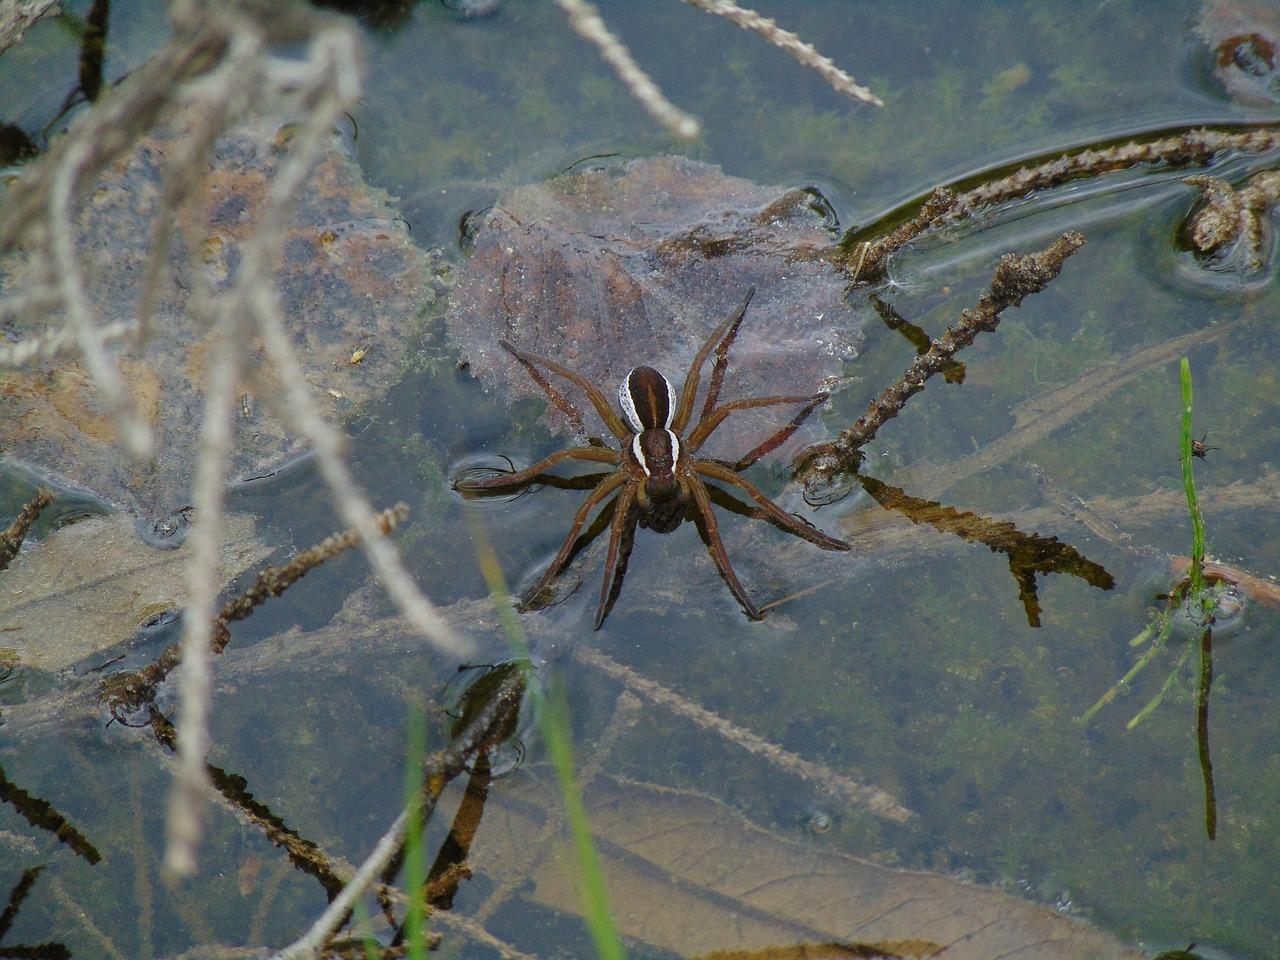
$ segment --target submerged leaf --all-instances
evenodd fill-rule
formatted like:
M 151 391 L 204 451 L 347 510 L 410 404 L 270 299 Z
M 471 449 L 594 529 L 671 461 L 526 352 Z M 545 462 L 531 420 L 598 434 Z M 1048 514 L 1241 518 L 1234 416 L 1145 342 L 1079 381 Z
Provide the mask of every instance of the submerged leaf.
M 862 343 L 862 321 L 845 301 L 846 276 L 821 256 L 836 238 L 827 202 L 814 190 L 767 187 L 723 174 L 718 167 L 678 157 L 657 157 L 576 173 L 518 189 L 489 211 L 475 238 L 473 256 L 460 273 L 446 316 L 451 336 L 482 383 L 510 398 L 542 396 L 522 368 L 498 346 L 506 338 L 522 349 L 553 358 L 587 377 L 610 397 L 628 371 L 639 363 L 655 366 L 679 388 L 689 364 L 705 339 L 755 285 L 756 293 L 733 349 L 723 398 L 814 392 L 831 386 Z M 752 417 L 734 415 L 716 436 L 730 438 L 729 449 L 748 450 Z M 545 416 L 556 429 L 564 429 L 568 420 L 551 407 Z M 589 418 L 594 415 L 574 389 L 572 399 Z
M 213 334 L 190 304 L 193 281 L 183 238 L 193 233 L 204 246 L 197 255 L 216 295 L 235 278 L 244 244 L 257 228 L 257 215 L 288 150 L 288 128 L 261 122 L 238 128 L 215 143 L 198 202 L 183 209 L 157 297 L 153 332 L 141 349 L 123 337 L 107 345 L 138 411 L 154 433 L 157 455 L 148 464 L 131 461 L 117 443 L 116 428 L 82 362 L 73 354 L 31 361 L 0 376 L 0 446 L 6 454 L 128 510 L 149 517 L 164 517 L 190 502 L 207 359 Z M 275 287 L 307 380 L 327 414 L 344 417 L 381 395 L 400 378 L 413 326 L 438 293 L 431 278 L 431 256 L 414 245 L 385 192 L 367 186 L 347 147 L 335 135 L 300 191 L 291 223 L 284 233 Z M 170 163 L 189 146 L 191 131 L 181 122 L 148 137 L 98 181 L 78 217 L 78 249 L 88 293 L 102 327 L 128 325 L 136 319 Z M 261 343 L 244 342 L 246 375 L 237 388 L 235 442 L 228 476 L 241 479 L 270 471 L 301 451 L 299 439 L 263 400 L 275 393 L 275 373 L 264 360 Z M 0 280 L 7 295 L 22 296 L 40 285 L 41 263 L 0 262 Z M 0 319 L 0 343 L 42 337 L 61 328 L 62 318 Z M 356 349 L 367 351 L 358 365 L 350 362 Z
M 44 670 L 57 670 L 132 637 L 145 622 L 183 607 L 187 593 L 187 567 L 191 550 L 189 543 L 173 550 L 158 550 L 143 543 L 129 518 L 117 515 L 95 517 L 61 528 L 18 557 L 0 577 L 0 645 L 16 650 L 17 662 Z M 252 517 L 230 513 L 221 525 L 223 542 L 217 573 L 221 584 L 264 558 L 270 550 L 257 538 Z
M 790 841 L 749 823 L 724 804 L 701 795 L 628 781 L 611 782 L 599 777 L 584 792 L 587 813 L 602 860 L 620 933 L 681 956 L 701 956 L 718 951 L 750 951 L 832 943 L 847 952 L 763 954 L 767 956 L 867 957 L 905 955 L 927 943 L 940 948 L 925 955 L 952 960 L 986 960 L 1003 955 L 1028 960 L 1135 960 L 1142 955 L 1083 922 L 989 889 L 926 873 L 892 870 L 847 855 Z M 491 799 L 472 853 L 475 868 L 497 878 L 530 863 L 527 895 L 540 906 L 576 914 L 580 905 L 571 859 L 561 856 L 558 839 L 535 851 L 525 846 L 540 835 L 554 802 L 546 787 L 527 782 L 523 789 L 509 782 L 509 789 Z M 853 951 L 880 947 L 881 954 Z

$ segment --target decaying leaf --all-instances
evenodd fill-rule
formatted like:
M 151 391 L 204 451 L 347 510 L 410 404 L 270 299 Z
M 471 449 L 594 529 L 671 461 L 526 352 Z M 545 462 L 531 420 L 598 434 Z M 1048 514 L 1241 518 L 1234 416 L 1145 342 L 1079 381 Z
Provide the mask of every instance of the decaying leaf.
M 720 802 L 698 794 L 599 778 L 585 790 L 586 813 L 599 849 L 616 922 L 621 934 L 681 956 L 695 957 L 719 951 L 747 951 L 805 943 L 854 945 L 933 943 L 941 948 L 929 955 L 947 960 L 982 960 L 1015 956 L 1023 960 L 1135 960 L 1142 955 L 1083 922 L 989 889 L 926 873 L 892 870 L 842 854 L 786 840 L 748 822 Z M 580 911 L 574 861 L 557 838 L 538 851 L 523 849 L 543 828 L 547 810 L 557 809 L 553 788 L 526 778 L 492 797 L 472 852 L 474 868 L 496 877 L 531 861 L 528 896 L 539 905 L 567 913 Z
M 491 210 L 476 234 L 473 256 L 460 273 L 446 316 L 451 336 L 482 383 L 508 397 L 542 396 L 521 367 L 498 346 L 503 337 L 525 350 L 553 358 L 581 373 L 611 395 L 633 365 L 653 364 L 679 385 L 695 353 L 715 326 L 731 314 L 752 284 L 757 290 L 732 352 L 723 398 L 806 393 L 830 387 L 862 343 L 862 322 L 845 301 L 846 277 L 817 254 L 836 240 L 825 202 L 814 190 L 769 188 L 723 174 L 718 167 L 678 157 L 657 157 L 565 176 L 518 189 Z M 738 444 L 751 433 L 751 417 L 729 418 L 718 435 Z M 567 426 L 564 416 L 551 407 L 545 416 L 557 430 Z M 583 413 L 593 414 L 574 393 Z
M 158 292 L 154 329 L 145 347 L 135 348 L 128 337 L 108 345 L 137 407 L 154 432 L 157 455 L 148 463 L 134 463 L 118 448 L 114 421 L 106 415 L 86 370 L 73 354 L 33 361 L 0 377 L 0 445 L 6 454 L 137 514 L 160 518 L 188 504 L 202 407 L 201 394 L 211 333 L 187 305 L 192 285 L 184 239 L 190 226 L 204 246 L 198 253 L 214 293 L 225 288 L 236 272 L 242 247 L 256 228 L 256 215 L 288 148 L 289 128 L 265 121 L 240 127 L 216 143 L 199 202 L 183 209 L 173 241 L 168 273 Z M 366 185 L 346 146 L 335 135 L 308 182 L 300 189 L 292 224 L 285 232 L 276 289 L 314 397 L 334 416 L 344 416 L 366 405 L 401 377 L 406 347 L 422 311 L 437 298 L 429 255 L 414 245 L 385 194 Z M 79 252 L 96 318 L 104 326 L 130 323 L 136 316 L 169 165 L 191 137 L 185 123 L 150 135 L 96 184 L 78 218 Z M 260 343 L 245 342 L 247 376 L 235 391 L 241 402 L 229 476 L 244 477 L 267 472 L 301 449 L 297 437 L 278 419 L 270 402 L 274 375 L 263 359 Z M 29 339 L 59 328 L 63 319 L 56 317 L 0 321 L 0 342 Z M 39 263 L 11 261 L 0 272 L 7 295 L 19 296 L 41 281 Z M 358 365 L 350 362 L 353 344 L 378 343 Z
M 191 547 L 186 544 L 174 550 L 157 550 L 140 540 L 130 519 L 120 515 L 94 517 L 59 529 L 31 549 L 19 555 L 0 579 L 0 645 L 14 649 L 19 663 L 45 670 L 58 670 L 132 636 L 148 619 L 183 607 L 187 593 L 186 570 Z M 222 584 L 263 559 L 271 551 L 256 537 L 253 518 L 233 513 L 225 518 L 218 574 Z

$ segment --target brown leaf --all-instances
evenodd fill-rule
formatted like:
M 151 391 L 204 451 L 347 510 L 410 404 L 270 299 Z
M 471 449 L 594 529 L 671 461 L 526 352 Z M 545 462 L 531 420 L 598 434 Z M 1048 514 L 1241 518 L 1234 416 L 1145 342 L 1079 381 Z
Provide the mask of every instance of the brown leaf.
M 290 226 L 285 231 L 275 285 L 304 373 L 325 413 L 345 417 L 382 394 L 402 376 L 409 334 L 426 304 L 436 299 L 428 254 L 416 247 L 385 193 L 367 186 L 346 147 L 334 137 L 301 190 Z M 0 444 L 6 454 L 128 510 L 149 517 L 165 516 L 190 502 L 210 333 L 198 313 L 190 309 L 191 270 L 179 229 L 158 294 L 154 330 L 143 348 L 119 339 L 108 347 L 131 393 L 133 405 L 156 436 L 156 457 L 146 465 L 132 462 L 116 443 L 116 429 L 82 363 L 72 354 L 34 361 L 7 373 L 0 387 Z M 104 326 L 136 318 L 169 164 L 186 146 L 189 132 L 180 123 L 144 138 L 129 155 L 100 178 L 78 218 L 78 248 L 97 321 Z M 199 202 L 183 209 L 182 217 L 203 241 L 201 265 L 216 293 L 235 275 L 244 243 L 257 228 L 257 213 L 286 153 L 287 131 L 274 122 L 239 127 L 216 143 Z M 259 342 L 244 343 L 246 375 L 237 387 L 236 440 L 228 475 L 238 479 L 269 471 L 302 449 L 299 440 L 272 410 L 275 374 L 263 359 Z M 0 339 L 30 339 L 62 325 L 60 317 L 0 320 Z M 0 265 L 7 292 L 18 295 L 38 281 L 36 264 L 12 261 Z M 351 362 L 353 345 L 363 345 L 367 354 L 358 365 Z
M 633 365 L 659 363 L 678 390 L 697 348 L 754 285 L 757 291 L 733 349 L 724 398 L 813 392 L 831 386 L 862 343 L 861 321 L 845 301 L 846 277 L 819 254 L 836 239 L 817 192 L 767 187 L 723 174 L 718 167 L 678 157 L 657 157 L 565 176 L 518 189 L 492 209 L 477 233 L 472 257 L 461 271 L 446 316 L 450 334 L 480 380 L 508 397 L 542 396 L 520 367 L 497 344 L 503 337 L 526 351 L 552 357 L 580 373 L 610 396 Z M 757 429 L 750 415 L 734 416 L 720 429 L 732 448 L 744 453 Z M 547 420 L 561 430 L 567 420 L 550 408 Z M 574 390 L 573 399 L 594 424 L 594 415 Z
M 934 956 L 948 960 L 981 960 L 1016 955 L 1021 960 L 1136 960 L 1141 955 L 1083 922 L 989 889 L 926 873 L 891 870 L 847 855 L 790 841 L 749 823 L 722 803 L 701 795 L 631 782 L 597 780 L 584 791 L 587 816 L 601 856 L 615 921 L 621 934 L 682 956 L 700 956 L 719 951 L 757 951 L 799 944 L 837 944 L 847 951 L 867 946 L 898 944 L 900 956 L 924 943 L 941 946 Z M 568 913 L 579 912 L 575 862 L 556 840 L 541 850 L 525 850 L 559 802 L 550 789 L 529 780 L 522 787 L 511 781 L 490 802 L 471 855 L 474 868 L 495 877 L 529 864 L 529 896 L 541 906 Z M 826 957 L 877 955 L 827 952 Z
M 45 670 L 58 670 L 133 636 L 146 619 L 183 606 L 187 592 L 186 572 L 190 554 L 190 544 L 167 551 L 147 546 L 137 535 L 133 521 L 121 515 L 95 517 L 61 528 L 18 556 L 0 578 L 0 636 L 5 647 L 15 647 L 19 663 Z M 223 544 L 217 569 L 221 584 L 263 559 L 270 551 L 255 535 L 254 522 L 248 515 L 229 514 L 222 525 Z

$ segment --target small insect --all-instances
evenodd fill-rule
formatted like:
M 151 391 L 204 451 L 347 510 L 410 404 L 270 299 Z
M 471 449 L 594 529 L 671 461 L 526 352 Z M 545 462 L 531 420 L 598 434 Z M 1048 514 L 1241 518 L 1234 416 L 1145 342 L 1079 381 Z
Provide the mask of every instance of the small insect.
M 730 350 L 754 292 L 751 288 L 739 308 L 713 331 L 694 359 L 678 398 L 671 382 L 651 366 L 637 366 L 629 372 L 618 389 L 620 414 L 611 407 L 602 391 L 579 374 L 547 358 L 523 352 L 506 340 L 500 341 L 551 400 L 582 431 L 582 416 L 573 404 L 549 383 L 539 367 L 580 387 L 621 447 L 589 445 L 562 450 L 523 470 L 480 479 L 464 475 L 455 480 L 454 487 L 465 495 L 480 495 L 522 487 L 537 481 L 548 469 L 568 459 L 604 463 L 616 468 L 602 476 L 576 513 L 558 553 L 529 594 L 534 597 L 554 581 L 573 558 L 578 537 L 592 509 L 616 494 L 595 629 L 599 629 L 619 595 L 637 525 L 661 533 L 671 532 L 687 519 L 694 522 L 720 575 L 748 617 L 756 621 L 763 616 L 734 573 L 719 533 L 711 501 L 728 497 L 708 480 L 735 487 L 747 494 L 758 505 L 752 514 L 823 549 L 845 551 L 851 547 L 787 513 L 739 474 L 784 443 L 828 396 L 825 392 L 806 396 L 774 396 L 740 399 L 718 406 Z M 734 463 L 698 458 L 694 455 L 733 411 L 798 403 L 802 410 L 786 425 Z M 698 422 L 689 430 L 702 371 L 713 349 L 717 354 Z
M 1207 452 L 1211 450 L 1215 450 L 1220 448 L 1206 445 L 1207 432 L 1198 440 L 1192 438 L 1191 445 L 1191 450 L 1192 456 L 1202 459 L 1207 460 Z
M 367 355 L 370 348 L 367 346 L 361 346 L 353 351 L 349 359 L 349 364 L 354 365 L 359 364 Z

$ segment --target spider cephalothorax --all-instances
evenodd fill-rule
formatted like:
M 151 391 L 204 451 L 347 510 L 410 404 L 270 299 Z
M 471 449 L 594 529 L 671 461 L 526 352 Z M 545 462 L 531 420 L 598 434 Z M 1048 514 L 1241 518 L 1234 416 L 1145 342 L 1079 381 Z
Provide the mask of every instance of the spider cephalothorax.
M 741 399 L 718 405 L 730 350 L 754 291 L 750 289 L 738 310 L 715 329 L 697 353 L 679 396 L 665 376 L 650 366 L 633 367 L 618 389 L 620 417 L 595 385 L 552 360 L 524 352 L 505 340 L 500 344 L 517 359 L 554 404 L 585 434 L 580 411 L 548 382 L 539 367 L 580 387 L 621 447 L 617 450 L 596 444 L 562 450 L 523 470 L 483 478 L 461 477 L 454 484 L 463 494 L 481 494 L 519 488 L 540 479 L 549 468 L 569 458 L 611 464 L 617 469 L 603 475 L 578 510 L 559 551 L 530 594 L 536 595 L 553 582 L 572 558 L 579 534 L 592 510 L 616 492 L 605 570 L 595 627 L 600 627 L 620 592 L 636 525 L 665 534 L 687 519 L 694 521 L 722 578 L 750 619 L 762 616 L 733 571 L 718 531 L 707 479 L 742 489 L 758 506 L 747 512 L 827 550 L 849 550 L 849 544 L 826 535 L 783 510 L 739 474 L 784 442 L 828 395 L 776 396 Z M 694 456 L 729 414 L 738 410 L 796 403 L 804 405 L 792 421 L 734 463 Z M 693 412 L 702 368 L 714 348 L 717 355 L 698 423 L 686 433 Z

